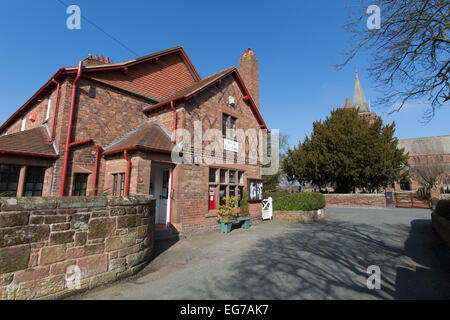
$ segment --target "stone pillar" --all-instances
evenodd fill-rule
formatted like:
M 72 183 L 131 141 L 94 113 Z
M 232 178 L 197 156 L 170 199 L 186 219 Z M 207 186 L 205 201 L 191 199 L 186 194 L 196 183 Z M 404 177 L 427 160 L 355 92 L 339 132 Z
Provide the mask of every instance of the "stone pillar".
M 18 184 L 16 196 L 18 197 L 22 197 L 23 195 L 24 190 L 25 186 L 26 167 L 27 166 L 22 166 L 20 170 Z

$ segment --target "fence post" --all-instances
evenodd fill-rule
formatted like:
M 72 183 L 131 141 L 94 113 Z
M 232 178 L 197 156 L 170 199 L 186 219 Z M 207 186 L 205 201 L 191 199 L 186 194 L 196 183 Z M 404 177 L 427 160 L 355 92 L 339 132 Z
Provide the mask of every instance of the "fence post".
M 411 208 L 415 207 L 414 206 L 414 204 L 413 193 L 410 193 L 410 196 Z

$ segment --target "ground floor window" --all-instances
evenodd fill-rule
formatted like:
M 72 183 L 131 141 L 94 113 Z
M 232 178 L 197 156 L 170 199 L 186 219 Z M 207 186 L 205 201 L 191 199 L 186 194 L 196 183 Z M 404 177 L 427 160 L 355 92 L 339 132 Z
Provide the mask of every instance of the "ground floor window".
M 219 205 L 225 205 L 224 197 L 237 197 L 239 202 L 241 201 L 243 192 L 244 176 L 244 171 L 240 171 L 221 168 L 209 168 L 209 187 L 208 206 L 210 210 L 216 209 L 216 205 L 215 200 L 218 196 L 219 200 L 218 201 Z M 219 172 L 219 177 L 217 177 L 217 172 Z
M 226 196 L 227 191 L 227 187 L 225 186 L 220 186 L 219 193 L 219 203 L 220 205 L 224 205 L 225 203 L 224 199 Z
M 244 188 L 241 186 L 239 187 L 238 188 L 238 206 L 240 206 L 243 196 L 243 192 Z
M 26 197 L 38 197 L 42 196 L 43 185 L 44 183 L 45 171 L 46 169 L 42 167 L 27 167 L 26 172 L 25 183 L 25 187 L 23 195 Z
M 10 196 L 14 197 L 17 195 L 18 181 L 19 183 L 20 168 L 22 167 L 16 165 L 12 165 L 0 164 L 0 196 Z
M 84 174 L 76 173 L 74 176 L 74 181 L 73 196 L 86 196 L 87 186 L 88 174 Z
M 116 173 L 118 174 L 113 174 L 113 179 L 114 177 L 113 184 L 113 190 L 112 195 L 115 196 L 119 195 L 122 196 L 124 195 L 125 187 L 125 173 Z M 121 182 L 120 183 L 120 184 L 117 183 Z

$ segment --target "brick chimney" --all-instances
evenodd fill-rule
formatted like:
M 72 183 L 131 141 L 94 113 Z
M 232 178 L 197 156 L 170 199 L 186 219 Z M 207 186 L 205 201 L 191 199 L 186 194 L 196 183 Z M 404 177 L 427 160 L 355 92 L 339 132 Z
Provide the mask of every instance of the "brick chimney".
M 90 53 L 84 60 L 84 65 L 87 66 L 99 65 L 108 64 L 112 63 L 112 62 L 109 57 L 103 58 L 103 55 L 102 57 L 96 56 L 98 55 L 92 56 Z
M 248 90 L 258 109 L 260 108 L 259 101 L 259 78 L 258 63 L 258 59 L 254 56 L 254 51 L 250 48 L 244 52 L 242 56 L 239 60 L 239 72 Z

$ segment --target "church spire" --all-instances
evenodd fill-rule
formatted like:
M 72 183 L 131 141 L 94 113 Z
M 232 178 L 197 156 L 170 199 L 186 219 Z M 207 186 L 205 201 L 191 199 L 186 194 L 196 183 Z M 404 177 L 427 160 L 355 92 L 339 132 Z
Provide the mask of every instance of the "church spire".
M 348 96 L 347 95 L 344 108 L 348 109 L 349 108 L 353 108 L 353 107 Z
M 356 77 L 354 95 L 354 106 L 355 108 L 359 108 L 359 113 L 363 113 L 370 112 L 366 99 L 359 80 L 358 73 L 356 73 Z

